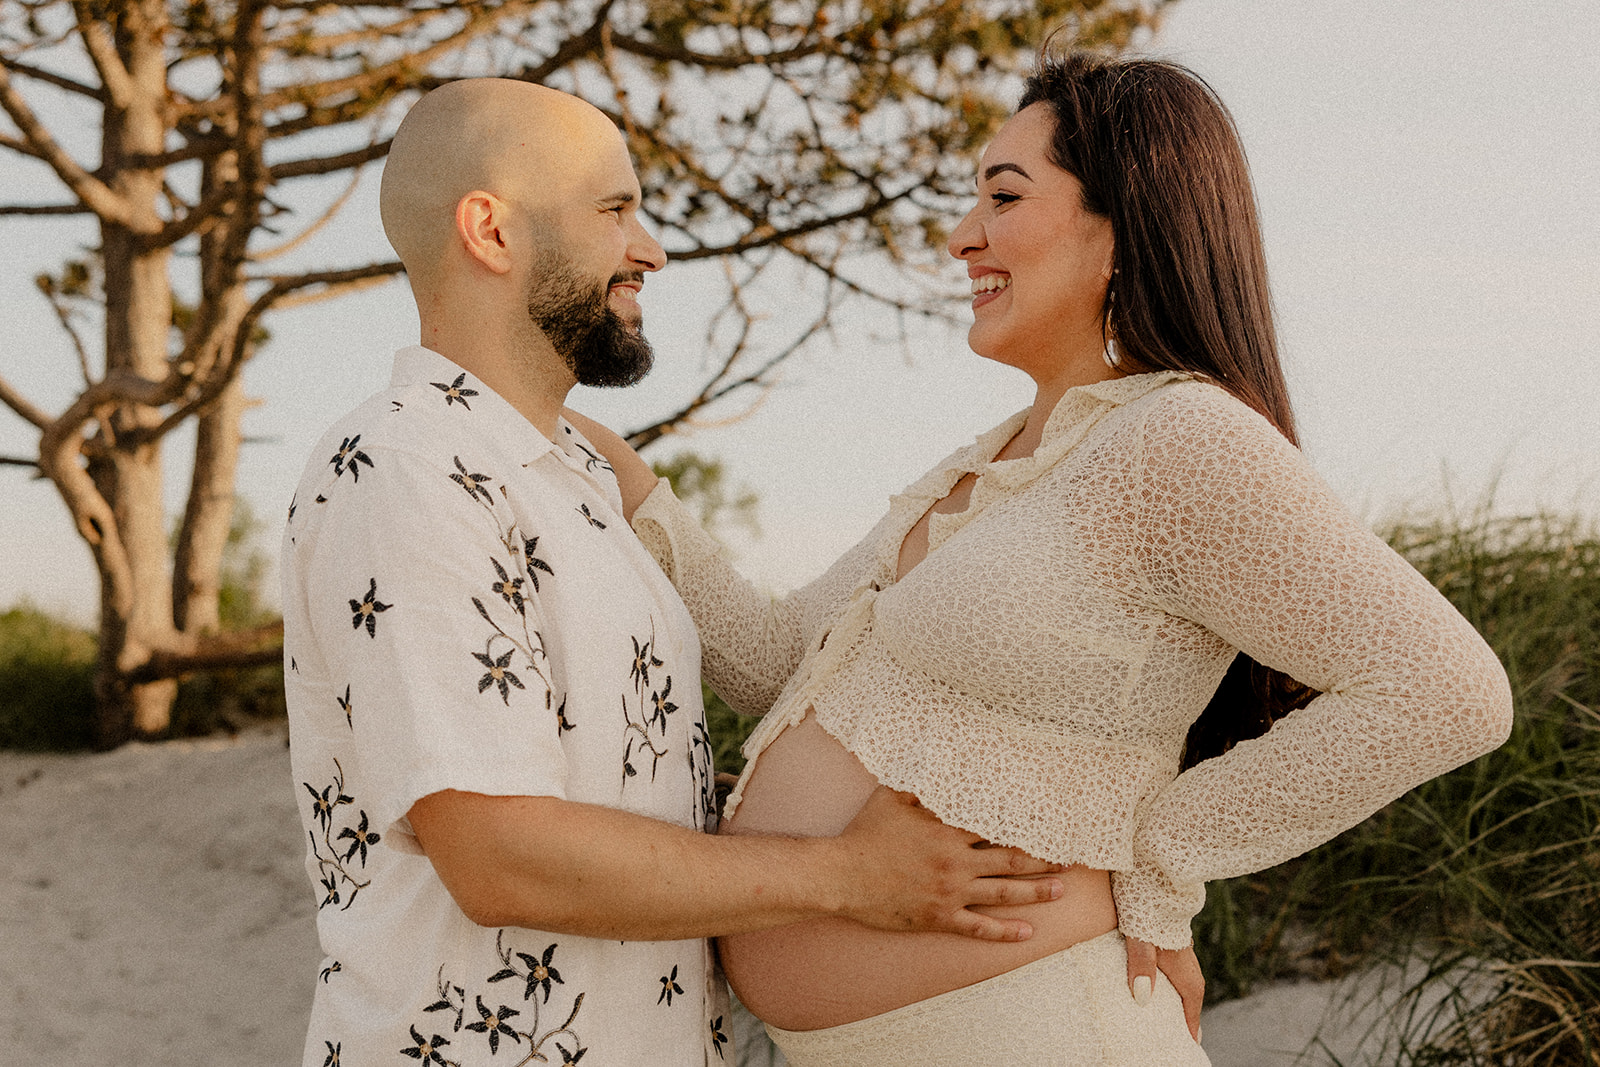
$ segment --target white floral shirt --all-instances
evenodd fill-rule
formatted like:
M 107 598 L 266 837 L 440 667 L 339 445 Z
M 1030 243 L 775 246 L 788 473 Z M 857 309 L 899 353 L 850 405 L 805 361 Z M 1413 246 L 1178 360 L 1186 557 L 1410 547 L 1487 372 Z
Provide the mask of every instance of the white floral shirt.
M 616 942 L 523 929 L 481 927 L 466 919 L 419 850 L 406 815 L 416 800 L 445 788 L 494 795 L 550 796 L 608 806 L 703 830 L 713 817 L 711 758 L 699 687 L 700 648 L 681 600 L 625 523 L 612 470 L 564 420 L 553 444 L 488 387 L 437 353 L 414 346 L 397 352 L 391 385 L 338 422 L 314 450 L 289 511 L 283 553 L 286 682 L 294 779 L 308 841 L 307 870 L 316 892 L 323 950 L 304 1062 L 309 1067 L 412 1063 L 470 1065 L 584 1062 L 589 1067 L 700 1065 L 731 1059 L 706 941 Z

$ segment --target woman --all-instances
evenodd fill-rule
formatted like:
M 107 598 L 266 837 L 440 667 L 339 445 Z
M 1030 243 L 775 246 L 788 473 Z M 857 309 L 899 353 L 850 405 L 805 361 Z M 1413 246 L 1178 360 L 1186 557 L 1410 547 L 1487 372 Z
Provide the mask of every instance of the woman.
M 1001 1054 L 1029 1064 L 1206 1064 L 1166 979 L 1139 1001 L 1128 995 L 1124 936 L 1182 951 L 1207 880 L 1263 869 L 1327 840 L 1415 785 L 1499 745 L 1510 727 L 1509 688 L 1492 652 L 1441 596 L 1342 507 L 1299 454 L 1275 344 L 1252 190 L 1231 118 L 1201 79 L 1172 64 L 1075 56 L 1045 60 L 979 165 L 979 202 L 949 238 L 973 282 L 972 350 L 1030 374 L 1038 388 L 1033 406 L 961 449 L 892 501 L 886 518 L 822 577 L 775 605 L 746 585 L 636 456 L 609 445 L 635 528 L 682 593 L 701 631 L 706 677 L 733 707 L 768 716 L 745 748 L 751 762 L 730 801 L 725 833 L 836 834 L 879 783 L 910 792 L 943 821 L 1069 867 L 1061 899 L 1027 909 L 1034 937 L 1011 945 L 868 930 L 844 921 L 818 921 L 721 940 L 728 978 L 795 1067 L 851 1063 L 966 1064 Z M 1217 756 L 1186 766 L 1185 749 Z

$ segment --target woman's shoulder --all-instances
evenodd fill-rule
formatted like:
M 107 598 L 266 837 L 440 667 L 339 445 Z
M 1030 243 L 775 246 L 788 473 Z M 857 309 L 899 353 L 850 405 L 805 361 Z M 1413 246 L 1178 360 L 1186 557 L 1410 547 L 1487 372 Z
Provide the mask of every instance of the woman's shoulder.
M 1209 440 L 1225 447 L 1231 445 L 1255 446 L 1270 445 L 1275 452 L 1279 446 L 1294 447 L 1267 417 L 1219 384 L 1202 378 L 1194 377 L 1176 380 L 1152 392 L 1131 407 L 1147 444 L 1170 444 L 1191 447 L 1204 447 Z

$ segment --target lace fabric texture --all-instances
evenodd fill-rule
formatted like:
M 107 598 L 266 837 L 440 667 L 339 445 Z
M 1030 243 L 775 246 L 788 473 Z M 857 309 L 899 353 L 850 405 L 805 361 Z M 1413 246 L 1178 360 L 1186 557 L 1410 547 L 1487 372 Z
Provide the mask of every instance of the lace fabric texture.
M 1256 871 L 1297 855 L 1354 825 L 1413 786 L 1498 746 L 1510 730 L 1510 692 L 1503 671 L 1484 641 L 1438 592 L 1341 505 L 1301 455 L 1264 418 L 1216 386 L 1161 372 L 1074 388 L 1056 405 L 1033 457 L 992 461 L 1024 422 L 1019 414 L 955 453 L 890 502 L 889 513 L 821 578 L 775 602 L 748 584 L 661 482 L 635 514 L 633 527 L 680 591 L 702 634 L 705 678 L 736 710 L 769 716 L 746 744 L 747 774 L 758 773 L 760 750 L 809 711 L 884 784 L 913 793 L 944 821 L 1055 861 L 1111 869 L 1122 931 L 1164 947 L 1184 947 L 1207 880 Z M 1260 737 L 1178 775 L 1186 733 L 1240 649 L 1323 694 Z M 898 549 L 910 528 L 969 471 L 979 475 L 965 512 L 932 515 L 927 558 L 897 583 Z

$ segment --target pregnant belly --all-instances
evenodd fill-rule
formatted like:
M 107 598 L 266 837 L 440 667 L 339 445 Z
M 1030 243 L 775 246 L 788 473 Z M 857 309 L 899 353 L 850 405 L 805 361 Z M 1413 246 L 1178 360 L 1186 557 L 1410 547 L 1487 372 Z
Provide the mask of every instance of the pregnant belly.
M 1066 890 L 1058 900 L 1027 906 L 979 909 L 994 916 L 1026 918 L 1034 927 L 1033 937 L 1021 943 L 985 942 L 950 934 L 885 932 L 843 919 L 815 920 L 719 939 L 720 957 L 734 991 L 756 1016 L 782 1029 L 811 1030 L 859 1020 L 987 979 L 1113 929 L 1116 921 L 1107 872 L 1074 866 L 1058 875 Z M 878 783 L 863 765 L 809 716 L 785 731 L 761 753 L 734 817 L 723 824 L 722 833 L 830 836 L 842 832 Z

